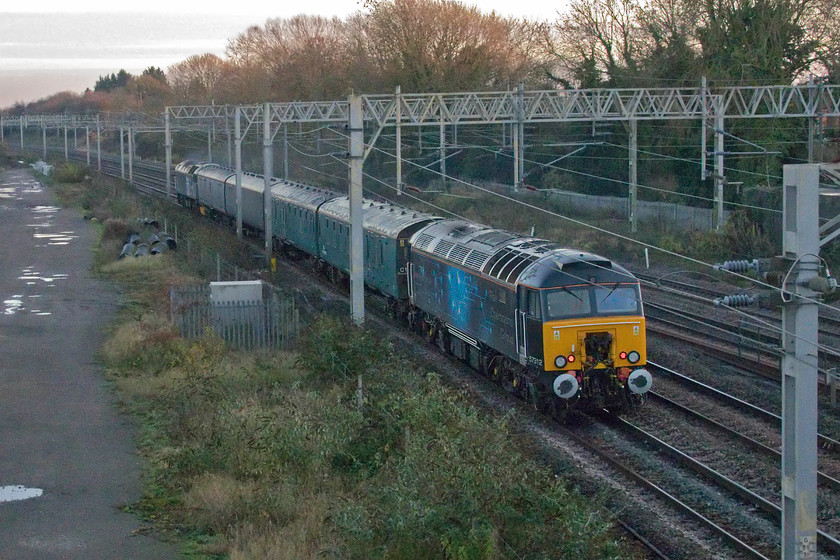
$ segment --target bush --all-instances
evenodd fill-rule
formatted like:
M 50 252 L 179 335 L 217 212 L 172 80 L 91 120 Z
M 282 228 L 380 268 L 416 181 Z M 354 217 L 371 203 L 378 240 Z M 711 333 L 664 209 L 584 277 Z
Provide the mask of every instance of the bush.
M 745 210 L 736 210 L 730 217 L 723 230 L 730 255 L 726 258 L 755 258 L 761 256 L 772 256 L 773 248 L 769 238 L 757 224 L 751 220 Z
M 89 169 L 85 166 L 80 165 L 70 162 L 61 162 L 54 167 L 51 177 L 53 182 L 60 183 L 66 183 L 73 184 L 80 183 L 90 176 Z

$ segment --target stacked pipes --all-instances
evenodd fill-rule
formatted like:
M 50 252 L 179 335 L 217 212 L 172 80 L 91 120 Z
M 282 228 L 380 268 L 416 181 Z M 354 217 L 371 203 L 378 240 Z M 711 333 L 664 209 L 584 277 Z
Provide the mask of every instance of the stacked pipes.
M 167 250 L 175 250 L 177 247 L 177 242 L 167 233 L 163 231 L 156 231 L 149 234 L 144 241 L 140 233 L 136 232 L 129 232 L 118 259 L 121 259 L 132 256 L 136 258 L 143 256 L 160 254 Z M 157 221 L 146 218 L 137 221 L 144 226 L 157 229 L 159 226 Z

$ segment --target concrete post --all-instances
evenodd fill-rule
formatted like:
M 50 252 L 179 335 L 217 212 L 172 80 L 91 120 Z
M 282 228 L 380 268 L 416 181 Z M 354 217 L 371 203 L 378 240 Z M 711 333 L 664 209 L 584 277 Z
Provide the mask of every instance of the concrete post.
M 86 125 L 85 129 L 86 133 L 85 132 L 86 146 L 86 163 L 89 168 L 90 165 L 90 141 L 89 137 L 90 133 L 90 127 Z
M 513 124 L 511 128 L 512 136 L 513 164 L 513 188 L 514 192 L 518 191 L 520 180 L 520 161 L 518 156 L 519 152 L 519 127 Z
M 167 106 L 164 112 L 165 136 L 165 156 L 166 178 L 166 195 L 168 199 L 172 196 L 171 190 L 172 180 L 171 176 L 172 164 L 172 142 L 171 129 L 170 114 Z
M 120 132 L 120 151 L 121 179 L 125 181 L 125 160 L 124 137 L 124 129 L 121 125 L 119 128 Z
M 636 234 L 637 230 L 637 154 L 638 150 L 637 123 L 637 119 L 630 119 L 629 124 L 629 159 L 628 163 L 629 185 L 629 219 L 631 223 L 631 232 Z
M 266 260 L 266 263 L 270 262 L 272 250 L 272 225 L 271 184 L 273 172 L 272 151 L 271 110 L 270 102 L 263 105 L 263 115 L 264 119 L 263 134 L 264 176 L 264 191 L 263 195 L 264 209 L 264 230 L 265 244 L 264 248 Z
M 362 325 L 365 319 L 364 300 L 363 212 L 362 201 L 363 187 L 362 189 L 364 153 L 364 139 L 362 105 L 362 96 L 350 95 L 349 100 L 350 113 L 349 118 L 349 127 L 350 137 L 349 144 L 350 162 L 349 173 L 350 189 L 349 193 L 350 203 L 351 236 L 350 251 L 350 281 L 352 305 L 352 320 L 358 325 Z
M 232 167 L 233 165 L 232 138 L 230 120 L 226 107 L 225 126 L 226 137 L 227 155 L 228 167 Z
M 96 127 L 97 125 L 97 166 L 100 173 L 102 169 L 101 156 L 101 129 L 99 116 L 97 113 Z
M 133 132 L 131 127 L 128 127 L 127 138 L 128 136 L 128 159 L 129 181 L 130 184 L 133 184 L 133 169 L 134 149 Z
M 235 110 L 234 133 L 235 157 L 236 189 L 236 231 L 237 237 L 241 239 L 243 235 L 242 216 L 242 147 L 241 124 L 241 107 L 237 106 Z
M 447 178 L 446 161 L 446 140 L 444 118 L 442 111 L 440 118 L 439 143 L 441 183 L 444 190 L 447 190 L 447 183 L 446 176 Z
M 818 276 L 820 262 L 818 256 L 820 245 L 818 216 L 820 171 L 818 165 L 784 165 L 783 255 L 793 263 L 788 282 L 783 288 L 782 343 L 784 353 L 782 360 L 782 560 L 813 560 L 817 558 L 817 436 L 818 384 L 817 350 L 818 306 L 815 300 L 818 294 L 808 288 L 808 282 Z
M 45 161 L 47 157 L 46 129 L 45 122 L 42 126 L 42 141 L 43 151 L 42 149 L 43 154 L 42 156 Z
M 515 189 L 519 189 L 523 181 L 525 175 L 524 152 L 525 139 L 524 124 L 524 83 L 520 81 L 518 89 L 517 117 L 518 139 L 517 159 L 519 163 L 518 166 L 519 177 L 515 185 Z
M 67 124 L 65 124 L 64 129 L 64 150 L 65 160 L 69 160 L 68 153 L 68 129 Z
M 701 181 L 705 181 L 708 177 L 707 168 L 707 120 L 708 116 L 707 91 L 707 87 L 706 76 L 702 77 L 701 87 L 702 109 L 703 113 L 701 125 L 701 155 L 700 178 Z
M 284 123 L 284 138 L 283 147 L 284 169 L 284 179 L 288 181 L 289 179 L 289 154 L 288 147 L 289 149 L 288 130 L 288 125 Z
M 724 160 L 724 119 L 719 109 L 715 117 L 715 167 L 714 171 L 715 189 L 716 225 L 716 230 L 721 230 L 725 224 L 724 211 L 724 187 L 725 183 Z
M 401 144 L 401 86 L 397 85 L 395 89 L 395 112 L 396 134 L 396 182 L 397 196 L 402 195 L 402 188 L 403 184 L 402 179 L 402 167 Z

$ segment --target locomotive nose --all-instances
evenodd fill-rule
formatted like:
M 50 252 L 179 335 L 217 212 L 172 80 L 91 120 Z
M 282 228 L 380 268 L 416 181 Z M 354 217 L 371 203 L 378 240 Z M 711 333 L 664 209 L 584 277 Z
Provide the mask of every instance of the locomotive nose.
M 644 394 L 652 387 L 652 375 L 645 369 L 641 368 L 633 371 L 628 377 L 627 382 L 627 386 L 632 393 L 639 394 Z

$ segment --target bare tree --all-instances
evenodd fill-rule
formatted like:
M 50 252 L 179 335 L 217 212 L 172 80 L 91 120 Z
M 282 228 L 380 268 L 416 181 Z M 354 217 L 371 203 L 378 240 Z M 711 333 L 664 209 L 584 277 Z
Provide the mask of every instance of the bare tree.
M 261 75 L 270 84 L 274 99 L 330 99 L 344 97 L 347 92 L 346 74 L 344 69 L 347 65 L 346 56 L 345 24 L 337 18 L 325 18 L 317 16 L 299 15 L 288 19 L 275 18 L 267 20 L 264 27 L 251 27 L 228 43 L 227 54 L 237 68 L 255 78 Z
M 535 42 L 525 23 L 505 19 L 494 13 L 485 14 L 474 8 L 451 0 L 396 0 L 369 2 L 370 13 L 360 20 L 354 28 L 361 36 L 350 42 L 365 50 L 358 57 L 366 60 L 378 70 L 382 85 L 389 89 L 399 84 L 407 91 L 451 91 L 475 89 L 505 88 L 522 79 L 533 78 L 536 66 L 527 50 Z
M 200 55 L 193 55 L 184 60 L 169 67 L 167 73 L 169 83 L 177 98 L 183 102 L 188 102 L 204 104 L 208 104 L 215 99 L 227 63 L 213 53 L 208 53 Z

